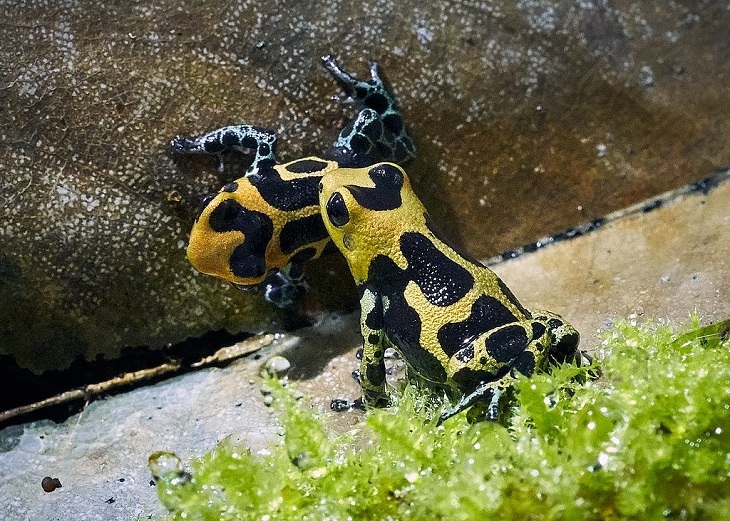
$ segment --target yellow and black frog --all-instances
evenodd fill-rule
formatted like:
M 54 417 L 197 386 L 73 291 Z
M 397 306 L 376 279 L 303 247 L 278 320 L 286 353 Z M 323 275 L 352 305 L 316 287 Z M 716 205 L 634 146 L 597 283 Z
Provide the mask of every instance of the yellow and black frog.
M 280 307 L 289 307 L 307 290 L 303 276 L 303 264 L 309 260 L 319 257 L 329 240 L 319 209 L 317 189 L 322 175 L 338 168 L 365 166 L 383 160 L 403 163 L 415 156 L 415 150 L 393 96 L 379 75 L 376 62 L 370 65 L 370 81 L 359 80 L 342 69 L 331 55 L 321 58 L 324 66 L 349 94 L 348 103 L 354 103 L 359 110 L 356 117 L 342 129 L 330 150 L 321 157 L 309 157 L 278 165 L 275 154 L 277 137 L 272 131 L 250 125 L 226 126 L 194 139 L 178 136 L 170 143 L 174 152 L 184 154 L 209 154 L 218 157 L 232 151 L 253 151 L 254 158 L 244 176 L 225 186 L 217 193 L 203 199 L 192 229 L 187 250 L 188 259 L 197 270 L 223 279 L 242 289 L 258 288 L 263 290 L 266 299 Z
M 493 271 L 454 248 L 436 231 L 423 205 L 414 193 L 404 170 L 393 163 L 380 163 L 365 168 L 339 169 L 325 173 L 319 185 L 321 213 L 328 233 L 347 261 L 360 293 L 362 335 L 364 340 L 359 377 L 363 393 L 362 401 L 335 400 L 332 405 L 335 410 L 359 405 L 386 406 L 384 353 L 387 347 L 394 347 L 406 361 L 409 377 L 444 391 L 457 404 L 441 415 L 440 422 L 476 404 L 473 413 L 496 421 L 500 414 L 500 397 L 518 373 L 527 376 L 555 362 L 590 363 L 590 359 L 578 349 L 579 333 L 555 313 L 526 310 Z

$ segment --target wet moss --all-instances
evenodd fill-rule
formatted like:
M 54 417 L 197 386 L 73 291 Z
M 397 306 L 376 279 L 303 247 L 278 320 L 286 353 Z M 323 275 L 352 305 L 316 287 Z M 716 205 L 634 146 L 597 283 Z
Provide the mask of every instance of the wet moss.
M 595 358 L 603 376 L 581 385 L 586 370 L 566 365 L 518 382 L 514 410 L 506 426 L 490 423 L 468 424 L 464 414 L 436 427 L 439 405 L 417 389 L 407 386 L 392 409 L 371 411 L 356 432 L 340 435 L 328 434 L 326 417 L 294 400 L 291 391 L 272 382 L 282 421 L 283 442 L 264 453 L 255 453 L 228 441 L 191 465 L 191 471 L 157 471 L 159 497 L 175 519 L 537 519 L 721 519 L 730 513 L 730 342 L 727 337 L 730 321 L 701 329 L 696 321 L 679 334 L 667 325 L 653 323 L 637 326 L 623 321 L 607 332 Z

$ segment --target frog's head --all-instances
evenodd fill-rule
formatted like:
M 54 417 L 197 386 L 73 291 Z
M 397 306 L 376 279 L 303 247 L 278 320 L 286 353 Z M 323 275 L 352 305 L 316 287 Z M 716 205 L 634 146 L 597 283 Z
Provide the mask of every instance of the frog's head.
M 217 194 L 208 196 L 203 199 L 190 235 L 187 251 L 187 256 L 194 268 L 203 273 L 215 276 L 242 286 L 249 286 L 257 284 L 264 280 L 267 272 L 266 253 L 274 232 L 274 222 L 265 212 L 251 208 L 250 202 L 256 200 L 257 196 L 255 188 L 244 180 L 228 184 Z
M 338 169 L 324 175 L 320 184 L 320 208 L 322 217 L 330 237 L 346 258 L 357 283 L 367 280 L 370 263 L 378 255 L 387 256 L 404 268 L 406 262 L 400 250 L 400 237 L 405 232 L 423 229 L 425 225 L 425 209 L 412 190 L 410 182 L 405 172 L 400 166 L 390 163 L 379 163 L 366 168 Z

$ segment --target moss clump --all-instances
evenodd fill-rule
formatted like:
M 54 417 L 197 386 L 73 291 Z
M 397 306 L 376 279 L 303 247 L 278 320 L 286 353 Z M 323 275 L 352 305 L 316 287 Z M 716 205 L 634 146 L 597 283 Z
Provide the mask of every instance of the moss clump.
M 192 465 L 190 474 L 167 462 L 168 472 L 157 466 L 159 496 L 176 520 L 263 519 L 345 519 L 446 520 L 503 519 L 508 520 L 583 519 L 587 520 L 730 519 L 730 343 L 726 338 L 728 324 L 693 329 L 677 335 L 666 325 L 633 326 L 623 322 L 608 333 L 597 356 L 603 376 L 582 386 L 575 381 L 586 370 L 568 366 L 518 382 L 514 413 L 506 426 L 487 423 L 469 425 L 462 414 L 437 427 L 433 402 L 411 387 L 405 389 L 396 407 L 369 412 L 355 443 L 352 436 L 327 436 L 323 421 L 279 386 L 275 392 L 282 411 L 284 443 L 262 456 L 225 442 Z

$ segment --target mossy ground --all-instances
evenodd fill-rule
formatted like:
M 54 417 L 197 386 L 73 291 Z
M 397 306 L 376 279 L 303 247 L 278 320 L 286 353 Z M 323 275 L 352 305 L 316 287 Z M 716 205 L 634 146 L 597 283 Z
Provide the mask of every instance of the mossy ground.
M 513 413 L 506 426 L 490 423 L 468 424 L 463 413 L 437 427 L 438 405 L 416 389 L 407 386 L 394 408 L 370 411 L 356 434 L 330 435 L 324 423 L 329 413 L 318 413 L 293 399 L 290 391 L 274 384 L 283 427 L 283 442 L 264 454 L 256 454 L 227 442 L 193 463 L 190 473 L 161 456 L 151 466 L 158 477 L 158 494 L 174 519 L 199 520 L 267 519 L 354 520 L 364 519 L 403 520 L 529 520 L 562 519 L 573 520 L 730 519 L 730 341 L 717 333 L 723 326 L 699 328 L 697 323 L 677 335 L 667 325 L 619 323 L 607 334 L 595 357 L 603 376 L 583 384 L 577 382 L 586 370 L 566 365 L 518 382 Z

